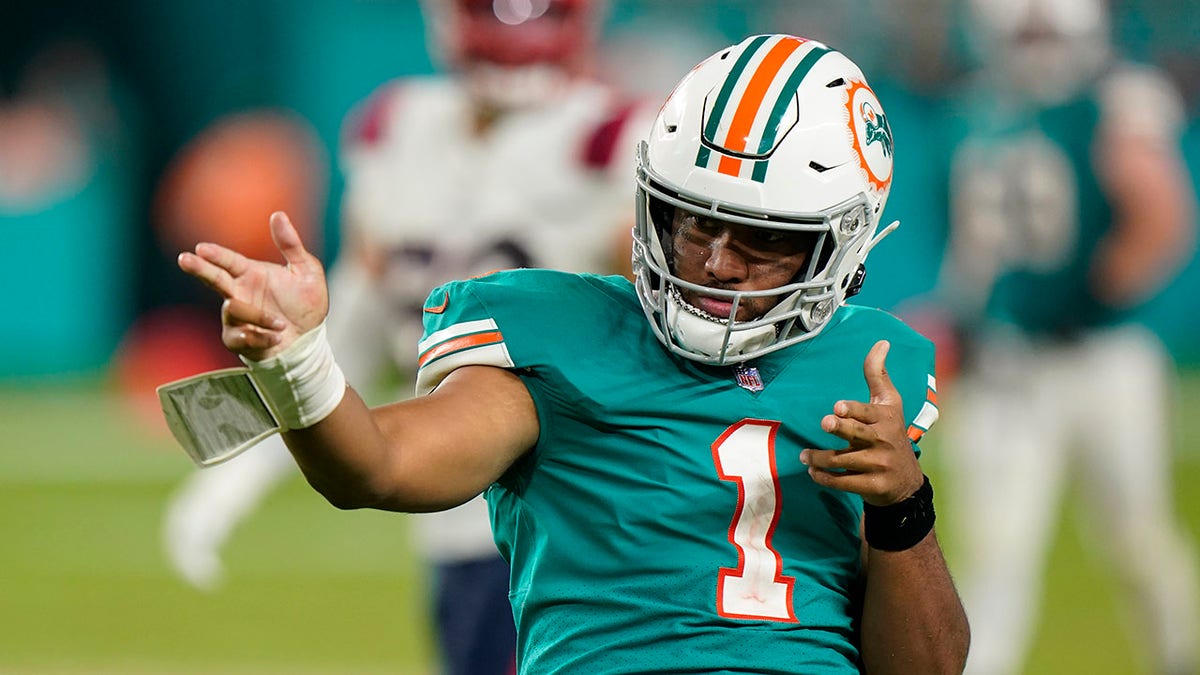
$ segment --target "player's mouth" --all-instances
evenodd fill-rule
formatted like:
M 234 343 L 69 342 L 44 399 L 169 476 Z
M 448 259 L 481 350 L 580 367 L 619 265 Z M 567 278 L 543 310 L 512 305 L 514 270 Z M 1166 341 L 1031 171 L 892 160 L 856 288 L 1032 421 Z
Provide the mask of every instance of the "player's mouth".
M 705 319 L 720 323 L 728 323 L 733 311 L 733 299 L 725 299 L 702 295 L 695 291 L 682 291 L 676 287 L 672 287 L 671 292 L 680 306 L 690 313 Z
M 692 304 L 698 309 L 706 313 L 722 320 L 728 320 L 731 316 L 734 305 L 731 300 L 721 299 L 715 298 L 708 296 L 697 295 L 690 299 Z

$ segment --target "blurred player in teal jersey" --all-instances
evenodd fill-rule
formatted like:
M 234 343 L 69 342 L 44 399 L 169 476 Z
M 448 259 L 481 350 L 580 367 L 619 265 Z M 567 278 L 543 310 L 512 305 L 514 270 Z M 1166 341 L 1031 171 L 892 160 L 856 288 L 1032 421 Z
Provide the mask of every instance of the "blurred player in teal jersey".
M 1197 562 L 1172 513 L 1169 362 L 1155 336 L 1130 320 L 1131 312 L 1169 281 L 1192 250 L 1195 201 L 1178 149 L 1182 107 L 1169 83 L 1155 70 L 1122 62 L 1112 54 L 1105 5 L 1098 0 L 976 0 L 973 6 L 986 64 L 959 101 L 963 137 L 953 158 L 951 183 L 953 231 L 943 286 L 970 338 L 960 382 L 951 388 L 956 413 L 949 438 L 963 563 L 961 581 L 974 639 L 968 673 L 999 675 L 1020 672 L 1036 628 L 1043 569 L 1067 480 L 1080 479 L 1095 548 L 1109 553 L 1130 597 L 1139 639 L 1154 673 L 1197 673 Z
M 934 532 L 932 490 L 922 472 L 915 443 L 937 418 L 932 344 L 885 312 L 844 304 L 862 283 L 867 253 L 892 228 L 876 233 L 891 181 L 893 141 L 886 114 L 855 64 L 819 42 L 785 35 L 761 35 L 719 51 L 692 70 L 667 99 L 639 151 L 634 278 L 520 269 L 439 286 L 424 303 L 425 334 L 419 345 L 418 397 L 370 410 L 347 384 L 324 337 L 329 304 L 321 265 L 304 247 L 284 213 L 270 223 L 287 266 L 258 261 L 209 243 L 180 256 L 180 267 L 223 295 L 223 339 L 246 363 L 282 422 L 289 447 L 311 484 L 338 507 L 426 511 L 449 508 L 485 492 L 496 542 L 512 566 L 511 595 L 518 634 L 518 668 L 521 673 L 958 673 L 966 659 L 968 627 Z

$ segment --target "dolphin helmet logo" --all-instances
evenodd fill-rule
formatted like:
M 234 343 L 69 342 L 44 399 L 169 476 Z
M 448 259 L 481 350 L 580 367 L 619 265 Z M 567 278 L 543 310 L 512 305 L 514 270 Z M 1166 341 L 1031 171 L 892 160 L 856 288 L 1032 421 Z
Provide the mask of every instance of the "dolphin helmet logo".
M 860 114 L 865 126 L 865 144 L 869 146 L 873 143 L 878 142 L 882 144 L 882 151 L 885 156 L 891 156 L 893 149 L 893 138 L 889 123 L 886 115 L 879 111 L 868 101 L 863 101 L 860 107 Z
M 874 93 L 866 83 L 860 80 L 852 80 L 846 83 L 845 120 L 848 124 L 854 156 L 873 190 L 886 194 L 891 184 L 893 163 L 894 141 L 889 121 Z

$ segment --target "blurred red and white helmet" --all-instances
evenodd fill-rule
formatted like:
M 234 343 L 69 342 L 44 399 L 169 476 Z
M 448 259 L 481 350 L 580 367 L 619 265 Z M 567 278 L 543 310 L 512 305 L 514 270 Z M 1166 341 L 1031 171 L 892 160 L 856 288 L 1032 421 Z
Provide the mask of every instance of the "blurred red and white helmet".
M 472 95 L 477 99 L 501 109 L 540 104 L 551 98 L 571 79 L 590 67 L 599 32 L 601 0 L 423 0 L 423 6 L 435 55 L 465 78 Z
M 1107 64 L 1110 54 L 1110 24 L 1106 0 L 971 0 L 973 33 L 988 64 L 999 72 L 1015 90 L 1038 101 L 1052 102 L 1068 98 L 1094 79 Z

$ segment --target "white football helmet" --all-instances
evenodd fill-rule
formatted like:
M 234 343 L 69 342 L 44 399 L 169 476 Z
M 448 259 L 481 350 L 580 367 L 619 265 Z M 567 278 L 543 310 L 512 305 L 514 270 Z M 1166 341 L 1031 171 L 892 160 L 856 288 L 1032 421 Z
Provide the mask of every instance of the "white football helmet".
M 899 223 L 875 235 L 892 181 L 893 137 L 883 109 L 857 65 L 820 42 L 787 35 L 759 35 L 718 52 L 698 65 L 678 84 L 662 108 L 638 154 L 637 220 L 634 232 L 633 261 L 637 293 L 656 335 L 672 352 L 712 366 L 742 362 L 810 338 L 821 331 L 844 300 L 859 291 L 869 250 Z M 705 217 L 761 228 L 813 232 L 814 245 L 801 274 L 785 286 L 752 292 L 705 288 L 677 277 L 671 257 L 670 228 L 674 209 L 683 209 Z M 729 317 L 715 317 L 683 301 L 679 289 L 692 290 L 733 303 Z M 768 296 L 783 298 L 763 316 L 749 321 L 732 321 L 743 298 Z
M 474 99 L 501 109 L 509 109 L 542 104 L 562 90 L 573 77 L 589 68 L 599 33 L 602 0 L 422 0 L 430 42 L 436 56 L 462 75 Z

